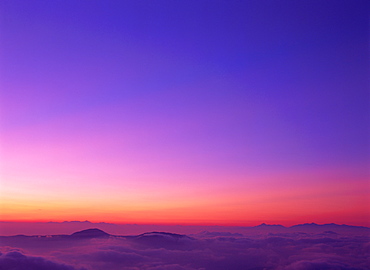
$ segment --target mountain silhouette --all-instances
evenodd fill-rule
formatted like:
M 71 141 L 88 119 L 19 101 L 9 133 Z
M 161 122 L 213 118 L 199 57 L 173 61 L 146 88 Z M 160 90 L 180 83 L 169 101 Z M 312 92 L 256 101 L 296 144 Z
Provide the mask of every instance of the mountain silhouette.
M 270 224 L 263 223 L 254 227 L 255 228 L 286 228 L 285 226 L 277 224 L 270 225 Z
M 188 236 L 180 234 L 164 232 L 146 232 L 148 233 L 144 233 L 137 236 L 139 238 L 146 237 L 150 238 L 157 237 L 168 237 L 176 239 L 185 238 L 189 238 Z
M 88 229 L 76 232 L 72 234 L 71 233 L 71 237 L 78 238 L 106 238 L 110 236 L 111 235 L 101 230 L 96 228 L 91 228 L 93 229 Z
M 161 232 L 147 232 L 149 233 L 144 233 L 133 237 L 131 240 L 134 243 L 141 246 L 155 248 L 164 248 L 174 250 L 181 250 L 188 249 L 192 242 L 193 238 L 185 235 L 173 233 Z
M 320 228 L 329 227 L 346 228 L 367 228 L 369 227 L 359 226 L 355 226 L 343 224 L 341 225 L 333 223 L 325 224 L 307 223 L 303 223 L 305 224 L 299 224 L 291 226 L 290 228 L 299 228 L 306 227 L 304 228 L 313 227 L 322 227 Z

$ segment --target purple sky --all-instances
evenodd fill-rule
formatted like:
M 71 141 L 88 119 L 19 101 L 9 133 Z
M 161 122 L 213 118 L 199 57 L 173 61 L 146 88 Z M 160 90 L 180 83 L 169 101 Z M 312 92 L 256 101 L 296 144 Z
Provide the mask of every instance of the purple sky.
M 228 223 L 258 222 L 266 220 L 298 223 L 302 221 L 323 221 L 325 216 L 336 222 L 366 224 L 369 170 L 369 5 L 367 1 L 46 1 L 4 0 L 0 2 L 1 18 L 0 47 L 1 157 L 1 182 L 3 193 L 3 220 L 65 220 L 84 219 L 113 222 Z M 227 214 L 218 216 L 219 205 Z M 114 209 L 106 217 L 106 209 Z M 101 206 L 96 210 L 94 200 Z M 301 196 L 305 201 L 294 201 Z M 247 214 L 238 217 L 241 210 Z

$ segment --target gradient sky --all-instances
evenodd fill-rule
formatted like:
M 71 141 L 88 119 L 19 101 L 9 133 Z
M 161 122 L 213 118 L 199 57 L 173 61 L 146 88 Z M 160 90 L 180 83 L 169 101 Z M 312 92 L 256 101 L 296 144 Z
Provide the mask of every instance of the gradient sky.
M 88 220 L 96 222 L 188 224 L 253 225 L 263 222 L 287 225 L 303 222 L 331 222 L 370 226 L 369 145 L 369 1 L 259 1 L 163 1 L 73 1 L 3 0 L 0 4 L 0 77 L 0 170 L 1 220 L 55 221 L 72 220 Z

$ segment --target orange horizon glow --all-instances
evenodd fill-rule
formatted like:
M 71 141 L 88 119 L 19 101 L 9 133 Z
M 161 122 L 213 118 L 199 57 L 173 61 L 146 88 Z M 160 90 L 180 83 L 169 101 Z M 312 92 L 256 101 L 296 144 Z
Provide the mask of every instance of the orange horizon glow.
M 3 188 L 2 210 L 0 216 L 0 220 L 29 221 L 46 221 L 87 220 L 94 222 L 148 224 L 172 224 L 205 225 L 240 226 L 250 226 L 262 223 L 273 223 L 290 226 L 300 223 L 329 223 L 352 224 L 366 226 L 370 224 L 367 215 L 369 211 L 369 201 L 366 190 L 368 185 L 367 180 L 359 175 L 356 180 L 352 178 L 352 183 L 357 183 L 349 186 L 346 180 L 351 173 L 340 170 L 334 173 L 318 171 L 305 176 L 300 173 L 294 175 L 290 174 L 281 175 L 279 180 L 267 177 L 246 181 L 233 181 L 238 184 L 238 188 L 227 186 L 222 179 L 217 179 L 212 187 L 196 184 L 189 185 L 185 191 L 178 187 L 172 187 L 171 191 L 156 189 L 150 186 L 137 192 L 133 189 L 126 197 L 112 189 L 89 189 L 84 193 L 71 193 L 66 198 L 63 191 L 58 193 L 43 190 L 43 194 L 55 194 L 52 196 L 44 196 L 40 193 L 32 191 L 28 193 L 19 194 L 10 186 Z M 299 184 L 295 184 L 294 179 L 300 179 Z M 280 182 L 280 186 L 270 184 Z M 314 186 L 310 179 L 315 179 Z
M 294 221 L 278 220 L 269 220 L 267 221 L 263 220 L 259 221 L 241 222 L 234 223 L 218 222 L 152 222 L 139 222 L 129 221 L 125 222 L 119 221 L 105 221 L 97 220 L 93 221 L 89 220 L 53 220 L 45 219 L 31 220 L 27 220 L 21 219 L 17 220 L 3 219 L 5 220 L 0 220 L 0 222 L 7 223 L 31 223 L 29 224 L 38 223 L 60 223 L 81 222 L 79 223 L 88 222 L 92 224 L 98 224 L 103 223 L 103 224 L 126 225 L 144 225 L 167 226 L 197 226 L 234 227 L 252 227 L 257 226 L 262 224 L 273 225 L 281 225 L 286 227 L 290 227 L 296 225 L 303 224 L 307 224 L 314 223 L 320 225 L 329 224 L 333 224 L 355 226 L 370 227 L 370 220 L 365 219 L 353 222 L 332 222 L 331 223 L 332 219 L 319 219 L 319 221 L 312 221 L 307 219 L 303 219 Z M 338 220 L 342 220 L 344 218 L 338 215 Z
M 4 41 L 0 45 L 0 94 L 0 220 L 56 221 L 79 220 L 114 223 L 224 225 L 240 226 L 273 223 L 292 225 L 300 223 L 329 223 L 370 225 L 369 106 L 367 46 L 368 26 L 362 24 L 367 17 L 357 16 L 360 7 L 349 17 L 344 15 L 346 8 L 340 7 L 333 16 L 312 16 L 299 4 L 290 7 L 261 5 L 256 1 L 241 1 L 206 4 L 193 3 L 167 5 L 155 4 L 150 8 L 140 2 L 113 1 L 74 5 L 60 1 L 46 5 L 32 1 L 25 6 L 10 2 L 4 5 Z

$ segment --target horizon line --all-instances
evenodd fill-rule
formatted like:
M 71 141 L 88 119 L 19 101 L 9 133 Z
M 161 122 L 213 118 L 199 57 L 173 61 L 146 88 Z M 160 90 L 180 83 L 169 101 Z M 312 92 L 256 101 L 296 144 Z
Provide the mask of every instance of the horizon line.
M 289 226 L 277 223 L 270 223 L 266 222 L 256 223 L 258 225 L 237 225 L 215 224 L 197 224 L 191 223 L 193 224 L 169 223 L 124 223 L 118 222 L 120 223 L 108 222 L 95 222 L 87 220 L 82 221 L 78 220 L 72 220 L 56 221 L 48 220 L 50 221 L 42 220 L 0 220 L 0 223 L 46 223 L 44 224 L 51 223 L 55 223 L 59 224 L 68 223 L 86 223 L 95 224 L 116 225 L 120 225 L 143 226 L 172 226 L 195 227 L 244 227 L 251 228 L 265 225 L 266 226 L 281 226 L 285 228 L 288 228 L 299 225 L 316 225 L 320 226 L 327 225 L 350 226 L 359 227 L 370 228 L 370 225 L 356 225 L 352 224 L 329 222 L 331 223 L 320 223 L 312 222 L 296 223 Z

